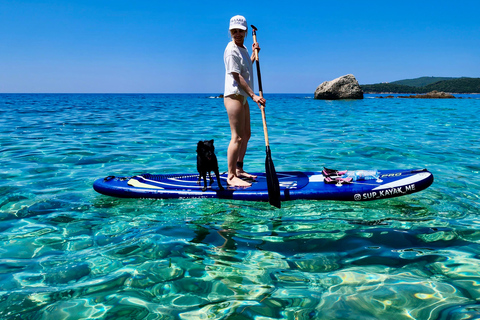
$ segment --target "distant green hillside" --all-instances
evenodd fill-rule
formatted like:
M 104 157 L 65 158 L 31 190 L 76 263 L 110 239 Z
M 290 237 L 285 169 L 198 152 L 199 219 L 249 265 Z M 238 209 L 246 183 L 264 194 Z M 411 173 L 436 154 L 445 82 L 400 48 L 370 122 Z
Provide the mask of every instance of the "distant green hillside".
M 452 93 L 480 93 L 480 78 L 449 78 L 422 86 L 406 85 L 398 84 L 401 83 L 413 83 L 411 81 L 430 77 L 421 77 L 423 78 L 396 81 L 391 83 L 385 83 L 361 85 L 362 90 L 366 93 L 426 93 L 434 90 Z M 420 84 L 420 81 L 416 82 Z
M 434 90 L 452 93 L 480 93 L 480 78 L 456 78 L 456 79 L 440 81 L 426 86 L 424 87 L 427 92 Z
M 378 84 L 373 84 L 361 85 L 361 87 L 364 93 L 424 93 L 424 92 L 423 88 L 401 85 L 390 83 L 382 83 Z
M 390 83 L 401 85 L 416 87 L 422 87 L 441 81 L 455 79 L 454 77 L 419 77 L 421 78 L 410 79 L 400 80 L 392 82 Z

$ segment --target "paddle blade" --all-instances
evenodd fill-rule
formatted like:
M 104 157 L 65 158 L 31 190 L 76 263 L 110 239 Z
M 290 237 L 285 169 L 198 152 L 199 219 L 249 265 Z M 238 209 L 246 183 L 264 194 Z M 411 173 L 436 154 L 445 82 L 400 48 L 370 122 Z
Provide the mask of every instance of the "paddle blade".
M 280 188 L 279 183 L 271 155 L 271 151 L 268 145 L 266 148 L 266 158 L 265 162 L 266 172 L 267 183 L 269 199 L 269 203 L 277 208 L 281 208 L 280 193 Z

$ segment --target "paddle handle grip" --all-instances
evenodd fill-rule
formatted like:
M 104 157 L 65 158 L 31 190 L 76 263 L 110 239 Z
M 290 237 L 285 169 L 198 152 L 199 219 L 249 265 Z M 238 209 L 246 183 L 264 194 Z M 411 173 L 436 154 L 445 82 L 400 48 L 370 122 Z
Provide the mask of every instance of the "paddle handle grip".
M 259 90 L 259 96 L 263 98 L 263 93 L 262 84 L 260 67 L 259 58 L 259 53 L 258 49 L 255 49 L 254 53 L 254 57 L 256 62 L 257 73 Z M 253 40 L 256 45 L 257 43 L 256 32 L 253 29 Z
M 254 29 L 252 33 L 254 43 L 256 44 L 257 42 L 256 36 L 256 32 Z M 255 60 L 258 61 L 259 61 L 258 50 L 259 49 L 255 49 L 254 53 L 255 55 Z
M 263 91 L 262 84 L 260 67 L 259 58 L 259 54 L 258 49 L 255 49 L 254 53 L 255 57 L 257 73 L 259 91 L 259 95 L 262 99 L 263 97 Z M 265 106 L 261 104 L 261 109 L 263 125 L 265 140 L 265 144 L 268 148 L 269 146 L 268 129 L 267 127 L 265 110 Z M 256 33 L 255 28 L 252 32 L 253 40 L 256 45 L 257 42 Z

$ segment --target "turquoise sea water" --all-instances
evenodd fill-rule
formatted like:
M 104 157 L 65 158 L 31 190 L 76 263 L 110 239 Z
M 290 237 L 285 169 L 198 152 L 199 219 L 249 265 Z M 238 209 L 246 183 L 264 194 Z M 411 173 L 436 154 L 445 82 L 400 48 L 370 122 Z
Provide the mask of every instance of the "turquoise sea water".
M 131 175 L 143 173 L 188 173 L 196 171 L 196 141 L 214 138 L 221 171 L 226 171 L 226 149 L 231 135 L 222 100 L 206 95 L 39 95 L 1 94 L 0 103 L 0 319 L 401 319 L 472 319 L 480 317 L 480 113 L 480 98 L 477 94 L 454 100 L 378 99 L 371 95 L 359 101 L 316 101 L 309 95 L 268 95 L 267 117 L 272 155 L 277 171 L 300 170 L 320 170 L 324 166 L 340 169 L 428 168 L 436 178 L 431 188 L 405 197 L 363 203 L 319 201 L 284 202 L 281 210 L 264 203 L 209 199 L 175 200 L 118 199 L 97 194 L 92 188 L 93 180 L 109 175 Z M 249 172 L 264 171 L 265 150 L 261 117 L 258 108 L 252 107 L 253 134 L 244 165 Z

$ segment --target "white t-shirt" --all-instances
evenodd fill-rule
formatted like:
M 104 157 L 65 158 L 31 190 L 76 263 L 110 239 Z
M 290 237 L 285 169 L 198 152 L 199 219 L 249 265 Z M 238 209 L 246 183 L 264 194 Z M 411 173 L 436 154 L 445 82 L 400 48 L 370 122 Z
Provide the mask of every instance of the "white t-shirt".
M 244 47 L 240 47 L 235 44 L 232 40 L 227 46 L 224 53 L 224 60 L 226 72 L 225 75 L 225 81 L 224 96 L 228 96 L 234 94 L 239 94 L 245 97 L 248 97 L 248 95 L 245 91 L 240 88 L 239 84 L 235 81 L 233 77 L 232 72 L 239 73 L 246 81 L 252 89 L 254 84 L 253 79 L 253 69 L 251 59 L 247 49 Z

